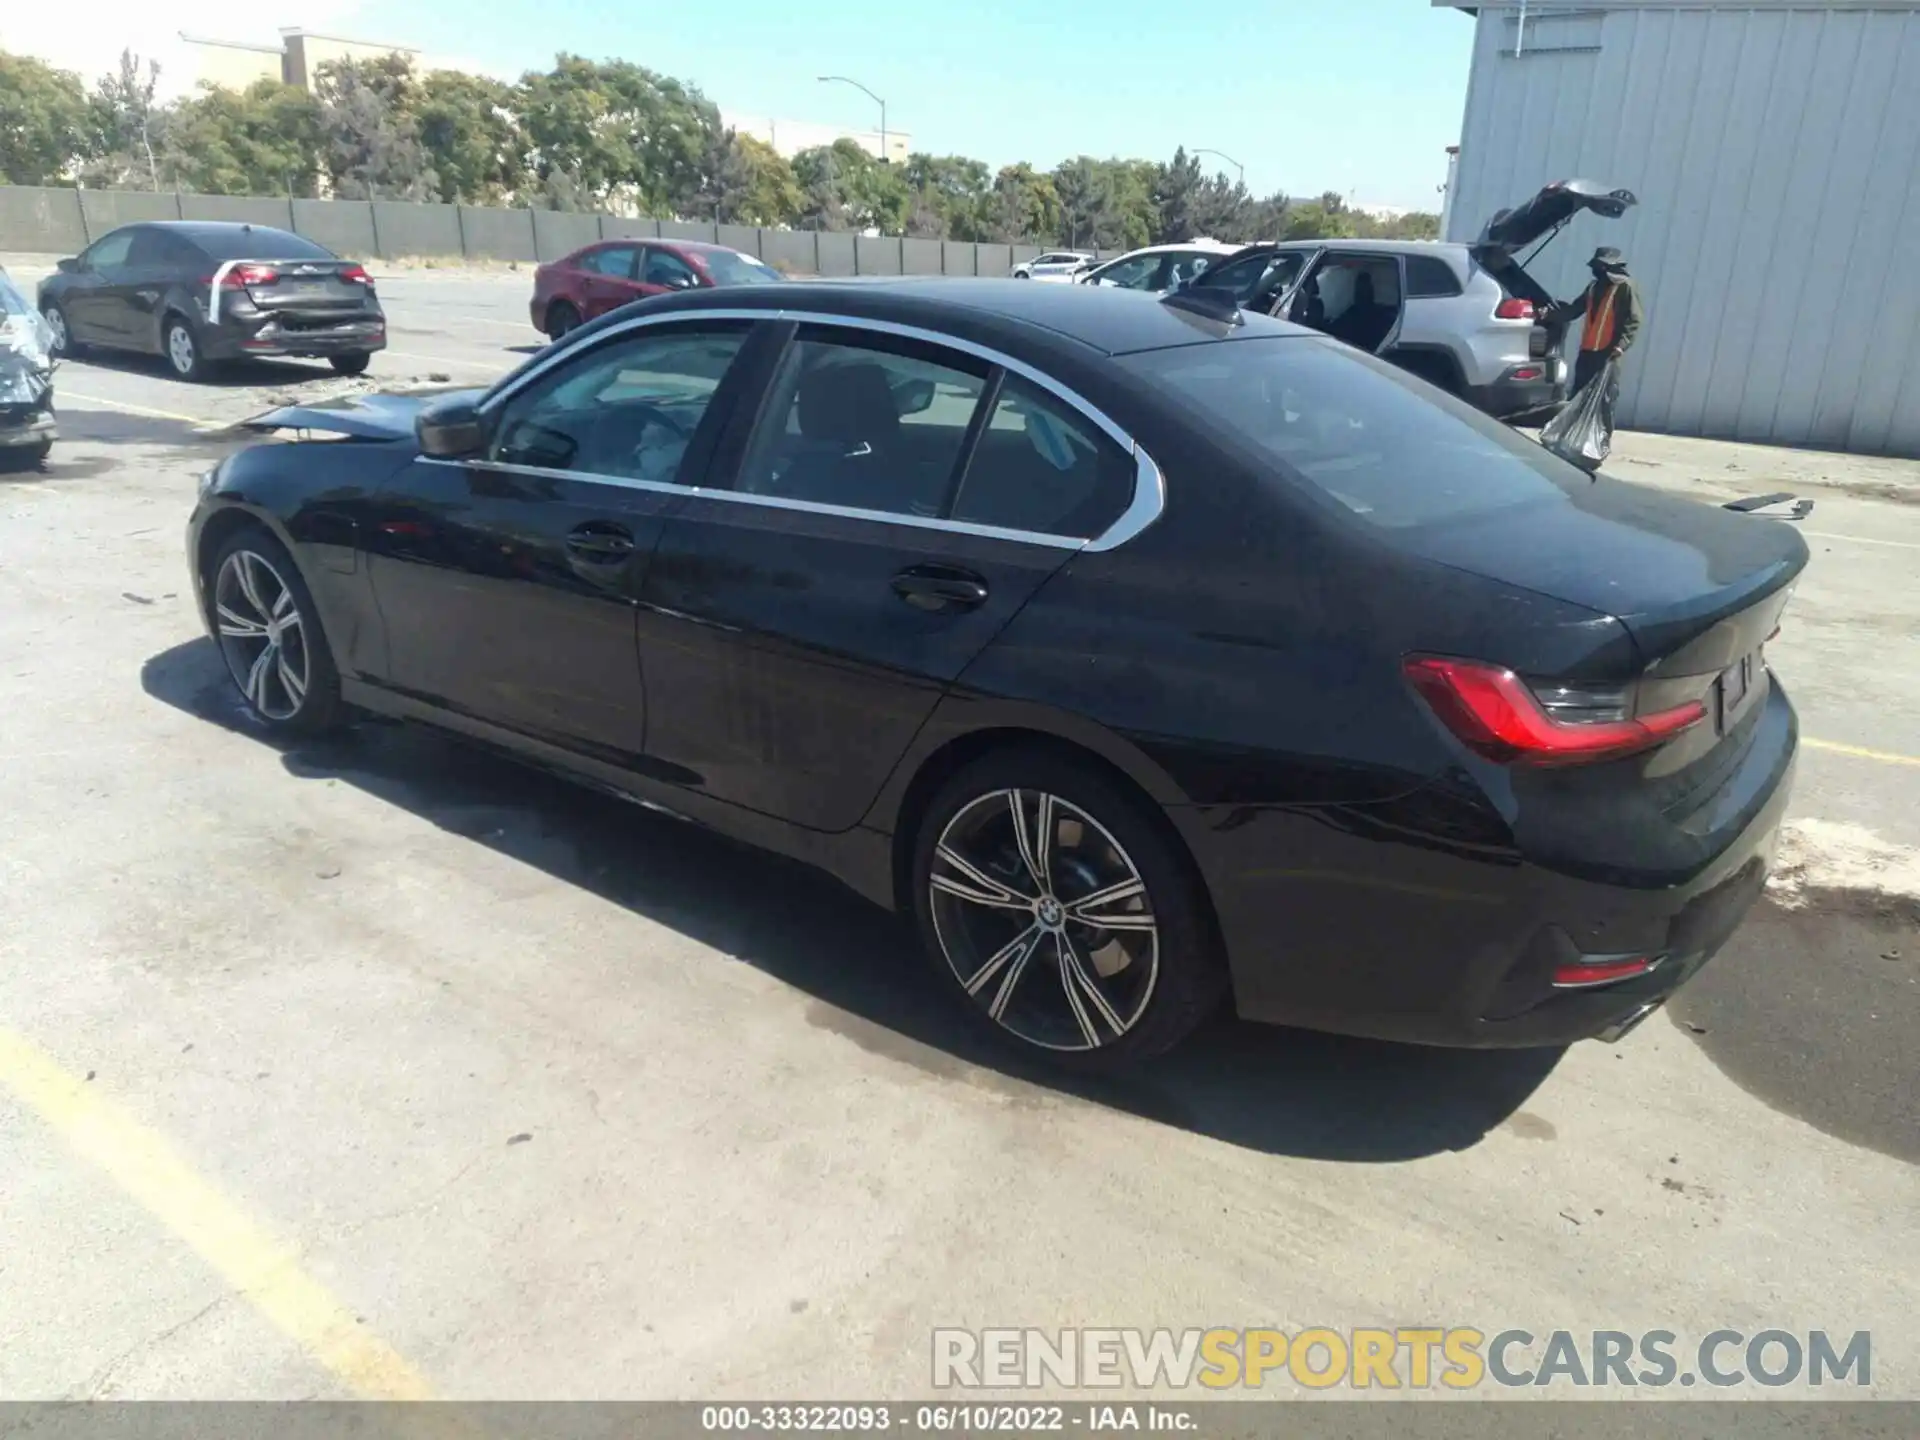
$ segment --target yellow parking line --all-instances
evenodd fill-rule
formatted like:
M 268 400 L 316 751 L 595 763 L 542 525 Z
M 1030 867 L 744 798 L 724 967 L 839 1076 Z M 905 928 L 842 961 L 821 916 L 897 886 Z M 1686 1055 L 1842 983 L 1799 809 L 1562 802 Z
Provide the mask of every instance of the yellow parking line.
M 195 1173 L 166 1142 L 102 1096 L 101 1088 L 68 1072 L 24 1038 L 0 1028 L 0 1086 L 40 1116 L 75 1152 L 111 1177 L 133 1199 L 193 1249 L 241 1296 L 320 1364 L 363 1398 L 389 1400 L 432 1399 L 431 1385 L 398 1354 L 357 1322 L 353 1313 L 300 1267 L 298 1256 L 272 1239 L 231 1201 Z
M 1889 752 L 1803 736 L 1802 744 L 1810 748 L 1888 764 L 1920 766 L 1920 757 L 1893 752 Z

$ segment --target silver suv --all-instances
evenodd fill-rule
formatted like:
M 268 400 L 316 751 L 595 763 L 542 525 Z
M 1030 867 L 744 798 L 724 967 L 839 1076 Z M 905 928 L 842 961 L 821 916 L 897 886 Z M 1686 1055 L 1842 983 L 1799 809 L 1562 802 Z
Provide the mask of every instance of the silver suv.
M 1288 318 L 1375 353 L 1499 418 L 1514 419 L 1550 408 L 1566 398 L 1570 369 L 1562 354 L 1565 327 L 1543 323 L 1540 314 L 1553 299 L 1529 274 L 1516 252 L 1538 241 L 1530 260 L 1576 215 L 1586 210 L 1614 219 L 1636 202 L 1632 193 L 1575 180 L 1548 186 L 1522 206 L 1496 214 L 1474 244 L 1346 239 L 1269 242 L 1248 246 L 1218 262 L 1192 283 L 1196 287 L 1231 290 L 1241 306 Z

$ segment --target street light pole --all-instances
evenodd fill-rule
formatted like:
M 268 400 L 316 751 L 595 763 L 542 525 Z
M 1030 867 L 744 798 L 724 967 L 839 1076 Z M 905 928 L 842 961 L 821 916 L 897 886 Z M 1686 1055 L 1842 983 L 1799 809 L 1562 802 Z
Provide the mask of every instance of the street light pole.
M 890 153 L 888 143 L 886 108 L 886 101 L 860 82 L 844 76 L 819 76 L 819 83 L 844 83 L 862 91 L 878 105 L 880 114 L 880 142 L 882 163 L 890 163 Z
M 1238 173 L 1239 184 L 1244 188 L 1244 166 L 1237 160 L 1221 151 L 1207 148 L 1196 148 L 1192 153 L 1196 155 L 1206 154 L 1215 156 L 1233 165 Z

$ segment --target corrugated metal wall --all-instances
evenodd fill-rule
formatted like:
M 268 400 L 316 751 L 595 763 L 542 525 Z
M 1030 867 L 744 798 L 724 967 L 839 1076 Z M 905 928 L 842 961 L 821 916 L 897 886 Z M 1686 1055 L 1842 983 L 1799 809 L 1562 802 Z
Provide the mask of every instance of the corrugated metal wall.
M 1876 453 L 1920 455 L 1920 8 L 1605 8 L 1603 3 L 1573 10 L 1530 5 L 1521 54 L 1515 56 L 1518 10 L 1484 5 L 1479 16 L 1448 239 L 1470 240 L 1487 217 L 1556 178 L 1584 177 L 1635 190 L 1642 204 L 1620 223 L 1582 216 L 1531 269 L 1555 294 L 1569 298 L 1587 278 L 1583 264 L 1597 243 L 1619 244 L 1648 299 L 1649 322 L 1629 362 L 1620 412 L 1623 425 L 1655 430 Z

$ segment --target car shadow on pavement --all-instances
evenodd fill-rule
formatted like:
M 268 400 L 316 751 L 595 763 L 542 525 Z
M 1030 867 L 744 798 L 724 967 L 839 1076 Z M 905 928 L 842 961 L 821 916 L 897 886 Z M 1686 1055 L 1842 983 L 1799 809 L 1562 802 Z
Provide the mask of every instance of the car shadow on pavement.
M 177 709 L 279 749 L 289 775 L 344 782 L 754 966 L 813 997 L 809 1022 L 899 1063 L 958 1080 L 1066 1094 L 1258 1151 L 1349 1162 L 1391 1162 L 1470 1147 L 1513 1114 L 1554 1068 L 1561 1050 L 1448 1052 L 1248 1024 L 1224 1012 L 1174 1053 L 1123 1079 L 1070 1077 L 1004 1049 L 970 1023 L 921 959 L 909 927 L 819 872 L 581 787 L 426 727 L 371 723 L 323 741 L 281 746 L 248 720 L 212 642 L 199 638 L 152 657 L 141 671 L 145 692 Z

